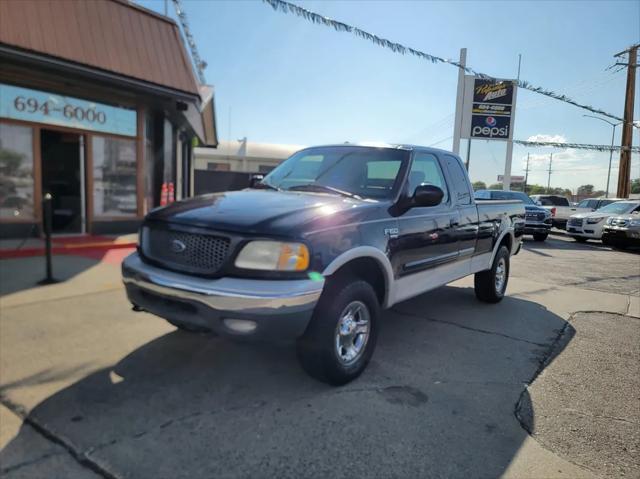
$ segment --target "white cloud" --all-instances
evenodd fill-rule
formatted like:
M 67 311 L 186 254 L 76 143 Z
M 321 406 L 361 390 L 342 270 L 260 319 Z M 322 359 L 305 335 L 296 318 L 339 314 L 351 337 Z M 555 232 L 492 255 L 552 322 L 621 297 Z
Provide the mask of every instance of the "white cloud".
M 537 134 L 531 136 L 527 138 L 527 141 L 538 142 L 545 142 L 566 143 L 567 140 L 565 136 L 558 134 L 554 135 L 544 134 Z

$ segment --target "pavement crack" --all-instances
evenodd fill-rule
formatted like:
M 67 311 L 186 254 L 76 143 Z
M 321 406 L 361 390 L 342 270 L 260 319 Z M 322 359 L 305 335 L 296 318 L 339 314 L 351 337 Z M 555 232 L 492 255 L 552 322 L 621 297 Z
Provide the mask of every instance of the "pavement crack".
M 640 426 L 640 423 L 633 421 L 620 417 L 605 415 L 591 414 L 581 411 L 569 408 L 566 408 L 562 410 L 567 413 L 572 414 L 579 416 L 592 418 L 597 419 L 607 419 L 615 421 L 622 422 L 636 426 Z M 549 417 L 543 415 L 540 417 Z
M 36 458 L 24 461 L 5 468 L 0 468 L 0 475 L 7 474 L 22 468 L 28 466 L 35 464 L 52 457 L 58 456 L 64 453 L 60 452 L 53 452 L 51 453 L 44 454 Z
M 541 347 L 547 347 L 549 343 L 540 343 L 494 331 L 486 330 L 463 325 L 454 322 L 443 320 L 430 318 L 406 312 L 393 308 L 390 310 L 404 316 L 412 317 L 433 322 L 445 324 L 459 328 L 483 334 L 492 335 Z
M 71 442 L 60 436 L 39 422 L 29 415 L 24 407 L 12 401 L 3 395 L 0 395 L 0 403 L 22 419 L 23 423 L 29 425 L 37 432 L 46 439 L 60 446 L 68 452 L 75 461 L 83 467 L 88 469 L 106 479 L 120 479 L 119 477 L 104 468 L 88 456 L 87 452 L 78 450 Z

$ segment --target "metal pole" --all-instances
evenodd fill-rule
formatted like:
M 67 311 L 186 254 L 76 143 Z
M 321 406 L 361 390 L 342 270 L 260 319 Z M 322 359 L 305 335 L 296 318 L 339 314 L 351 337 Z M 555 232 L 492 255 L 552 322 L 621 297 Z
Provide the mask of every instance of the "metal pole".
M 459 68 L 458 73 L 458 80 L 457 91 L 454 126 L 453 145 L 452 149 L 455 154 L 459 156 L 463 114 L 464 104 L 464 95 L 465 73 L 464 68 Z M 459 62 L 462 67 L 466 67 L 466 60 L 467 48 L 460 48 L 460 57 Z
M 43 228 L 45 236 L 46 269 L 46 277 L 37 284 L 42 285 L 52 284 L 59 282 L 53 277 L 52 264 L 52 247 L 51 243 L 52 225 L 52 196 L 49 192 L 44 195 L 42 202 L 43 204 Z
M 470 137 L 468 140 L 468 146 L 466 154 L 466 162 L 465 166 L 468 173 L 469 172 L 470 158 L 471 143 L 472 141 Z
M 607 198 L 609 197 L 610 179 L 612 163 L 613 150 L 615 134 L 616 124 L 613 124 L 612 127 L 613 132 L 612 133 L 611 145 L 612 149 L 610 151 L 610 155 L 608 171 L 607 179 L 606 192 L 605 197 Z
M 523 191 L 526 195 L 527 191 L 527 185 L 528 179 L 529 165 L 530 155 L 528 152 L 527 156 L 527 160 L 525 172 L 525 177 Z
M 552 161 L 553 155 L 551 152 L 550 157 L 549 167 L 548 174 L 548 179 L 547 194 L 550 194 L 550 181 L 552 170 Z

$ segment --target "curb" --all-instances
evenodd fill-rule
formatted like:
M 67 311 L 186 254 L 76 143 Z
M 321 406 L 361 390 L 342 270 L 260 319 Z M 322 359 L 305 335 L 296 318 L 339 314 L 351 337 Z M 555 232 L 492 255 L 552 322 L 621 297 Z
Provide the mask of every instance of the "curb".
M 124 242 L 120 243 L 106 242 L 94 242 L 96 243 L 76 244 L 71 244 L 52 246 L 52 254 L 59 255 L 71 255 L 77 253 L 91 251 L 107 251 L 112 249 L 135 248 L 138 244 L 135 242 Z M 33 247 L 22 249 L 0 249 L 0 260 L 40 256 L 44 256 L 46 253 L 45 247 Z

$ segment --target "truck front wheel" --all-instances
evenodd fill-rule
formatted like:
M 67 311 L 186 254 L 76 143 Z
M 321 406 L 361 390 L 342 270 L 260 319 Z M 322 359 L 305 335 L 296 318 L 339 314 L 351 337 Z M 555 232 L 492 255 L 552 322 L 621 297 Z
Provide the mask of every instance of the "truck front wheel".
M 510 258 L 509 251 L 506 246 L 501 246 L 496 254 L 492 265 L 490 269 L 475 274 L 474 280 L 475 292 L 477 298 L 481 301 L 489 303 L 496 303 L 502 300 L 504 296 L 508 282 L 510 265 Z
M 298 357 L 304 370 L 314 378 L 333 385 L 343 385 L 358 377 L 366 367 L 373 353 L 377 338 L 380 307 L 375 293 L 371 285 L 365 281 L 350 277 L 338 277 L 328 283 L 315 309 L 311 320 L 304 334 L 297 342 Z

